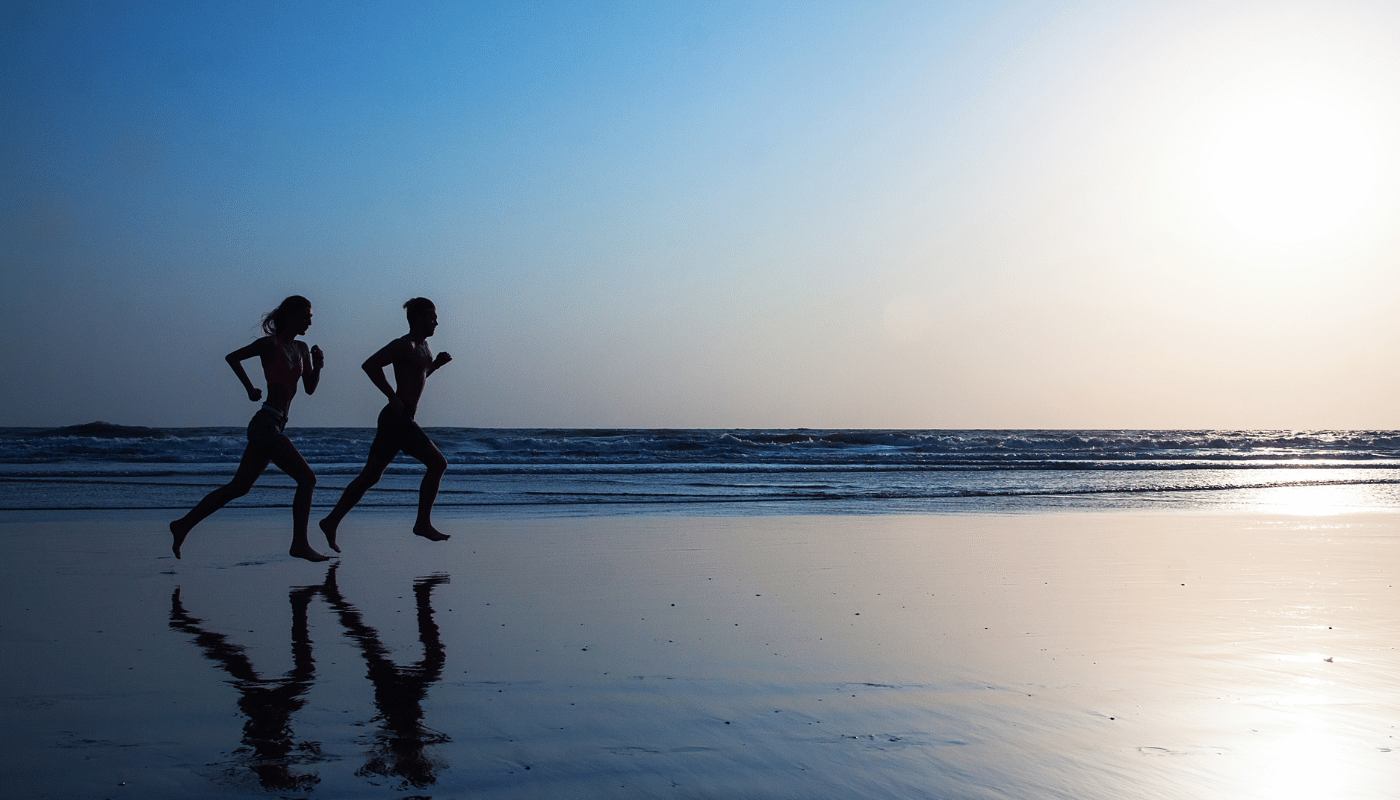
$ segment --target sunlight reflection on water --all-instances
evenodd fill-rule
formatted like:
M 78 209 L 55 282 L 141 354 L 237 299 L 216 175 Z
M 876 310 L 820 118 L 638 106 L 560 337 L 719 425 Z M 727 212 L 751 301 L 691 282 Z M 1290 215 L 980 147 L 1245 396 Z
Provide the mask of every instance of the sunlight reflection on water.
M 1394 506 L 1394 487 L 1386 485 L 1306 485 L 1302 486 L 1282 486 L 1252 490 L 1246 502 L 1251 511 L 1302 516 L 1329 516 L 1365 510 L 1372 511 Z M 1326 480 L 1327 470 L 1310 470 L 1296 477 L 1302 480 Z M 1317 472 L 1316 478 L 1306 473 Z
M 1337 796 L 1339 778 L 1346 774 L 1345 762 L 1337 757 L 1341 747 L 1326 721 L 1312 715 L 1300 719 L 1297 730 L 1277 742 L 1267 780 L 1272 790 L 1270 796 L 1277 798 L 1316 798 Z

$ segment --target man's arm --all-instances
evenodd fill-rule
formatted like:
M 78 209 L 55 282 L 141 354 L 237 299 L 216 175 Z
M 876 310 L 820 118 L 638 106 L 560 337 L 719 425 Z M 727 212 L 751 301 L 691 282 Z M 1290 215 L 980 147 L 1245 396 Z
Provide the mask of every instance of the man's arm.
M 372 355 L 362 364 L 362 368 L 376 387 L 384 394 L 394 408 L 395 413 L 402 413 L 403 408 L 402 402 L 394 388 L 389 382 L 383 369 L 404 355 L 404 350 L 412 346 L 402 339 L 396 339 Z
M 425 369 L 425 377 L 432 374 L 447 363 L 451 361 L 452 357 L 447 352 L 439 352 L 433 362 Z

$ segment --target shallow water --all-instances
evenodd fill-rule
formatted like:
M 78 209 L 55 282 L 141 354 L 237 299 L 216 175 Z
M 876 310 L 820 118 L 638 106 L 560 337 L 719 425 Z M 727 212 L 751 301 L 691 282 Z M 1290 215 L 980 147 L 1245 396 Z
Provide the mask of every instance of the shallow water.
M 654 514 L 747 516 L 752 514 L 1029 513 L 1063 509 L 1257 509 L 1259 498 L 1297 490 L 1330 489 L 1339 495 L 1330 504 L 1377 510 L 1400 508 L 1400 437 L 1389 431 L 1355 431 L 741 430 L 570 430 L 431 428 L 450 465 L 437 505 L 508 516 Z M 0 428 L 0 509 L 190 508 L 209 490 L 229 480 L 247 444 L 242 428 L 134 428 L 94 423 L 57 429 Z M 366 428 L 292 428 L 288 433 L 320 477 L 317 502 L 329 505 L 361 467 L 374 432 Z M 365 505 L 413 507 L 423 468 L 402 455 L 364 501 Z M 290 480 L 273 467 L 236 507 L 284 507 L 290 504 Z
M 1391 797 L 1400 780 L 1400 650 L 1400 536 L 1390 515 L 1128 514 L 554 518 L 508 519 L 446 514 L 439 521 L 455 538 L 438 545 L 409 536 L 402 511 L 359 510 L 344 523 L 339 561 L 317 566 L 285 557 L 285 512 L 225 510 L 194 531 L 179 562 L 169 557 L 162 519 L 145 512 L 10 512 L 0 517 L 0 539 L 11 555 L 4 565 L 1 777 L 12 797 L 601 797 L 662 795 L 686 797 Z

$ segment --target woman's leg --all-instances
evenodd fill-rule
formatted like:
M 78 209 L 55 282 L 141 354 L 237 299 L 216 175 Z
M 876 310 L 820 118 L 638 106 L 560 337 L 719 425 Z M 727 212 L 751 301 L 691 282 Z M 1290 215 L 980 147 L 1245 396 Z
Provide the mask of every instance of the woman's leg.
M 207 517 L 234 499 L 246 495 L 268 464 L 271 456 L 266 447 L 250 443 L 245 450 L 236 474 L 230 482 L 212 491 L 181 519 L 171 522 L 169 526 L 174 538 L 172 550 L 177 558 L 181 558 L 181 547 L 190 530 Z
M 315 562 L 325 561 L 329 558 L 314 550 L 309 544 L 307 536 L 310 510 L 316 482 L 315 474 L 288 437 L 280 433 L 274 440 L 270 460 L 296 481 L 297 487 L 293 502 L 293 539 L 289 551 L 290 555 Z

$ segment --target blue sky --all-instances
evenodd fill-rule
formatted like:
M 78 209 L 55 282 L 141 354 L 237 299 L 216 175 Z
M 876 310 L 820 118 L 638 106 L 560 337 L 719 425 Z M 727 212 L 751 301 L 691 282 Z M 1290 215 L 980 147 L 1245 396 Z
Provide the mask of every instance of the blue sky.
M 311 297 L 317 318 L 307 338 L 328 353 L 321 390 L 293 404 L 294 425 L 371 425 L 381 400 L 357 364 L 405 328 L 401 302 L 419 294 L 435 299 L 443 323 L 432 343 L 456 359 L 432 380 L 419 417 L 426 425 L 688 427 L 1398 427 L 1396 231 L 1400 11 L 1385 3 L 1108 2 L 866 3 L 9 3 L 0 6 L 0 259 L 6 390 L 0 397 L 0 424 L 235 425 L 253 411 L 221 356 L 250 340 L 260 315 L 289 293 Z M 1365 181 L 1303 193 L 1345 213 L 1339 223 L 1306 203 L 1284 214 L 1253 183 L 1220 192 L 1227 128 L 1258 142 L 1256 100 L 1279 96 L 1301 109 L 1298 119 L 1339 119 L 1278 168 L 1354 169 Z

